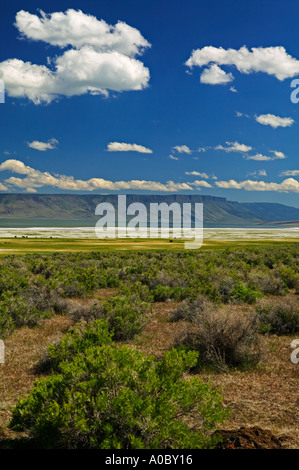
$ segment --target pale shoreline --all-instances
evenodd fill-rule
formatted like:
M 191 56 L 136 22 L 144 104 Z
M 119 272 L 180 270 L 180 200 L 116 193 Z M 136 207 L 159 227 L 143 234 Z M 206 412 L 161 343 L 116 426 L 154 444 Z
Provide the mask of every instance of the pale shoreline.
M 270 240 L 291 238 L 295 239 L 299 238 L 299 227 L 275 228 L 225 228 L 221 227 L 217 228 L 203 228 L 203 237 L 207 240 L 242 240 L 251 239 Z M 45 227 L 11 228 L 0 228 L 0 238 L 54 238 L 77 239 L 98 239 L 95 232 L 95 227 L 79 227 Z M 173 238 L 170 230 L 170 236 L 166 237 L 162 237 L 161 232 L 157 238 Z M 139 238 L 151 238 L 148 234 Z

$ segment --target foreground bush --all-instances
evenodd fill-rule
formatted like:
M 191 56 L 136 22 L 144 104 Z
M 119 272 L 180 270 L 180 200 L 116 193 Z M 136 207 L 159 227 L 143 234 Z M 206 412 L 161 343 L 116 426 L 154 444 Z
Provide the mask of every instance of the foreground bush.
M 99 319 L 89 323 L 82 321 L 78 323 L 64 335 L 60 341 L 55 344 L 50 345 L 47 352 L 40 360 L 35 368 L 36 372 L 41 373 L 50 372 L 48 371 L 59 373 L 60 372 L 60 364 L 66 362 L 71 362 L 76 355 L 80 354 L 84 354 L 86 349 L 95 346 L 100 346 L 106 344 L 111 344 L 114 333 L 111 329 L 107 321 L 103 319 Z
M 10 428 L 19 431 L 28 431 L 43 447 L 58 448 L 135 449 L 149 448 L 154 449 L 182 449 L 211 448 L 216 445 L 218 439 L 211 434 L 228 415 L 228 411 L 223 407 L 222 398 L 218 390 L 212 390 L 210 384 L 201 382 L 196 376 L 187 380 L 182 377 L 184 372 L 194 366 L 197 360 L 197 353 L 173 350 L 167 353 L 163 360 L 157 361 L 133 349 L 112 343 L 94 347 L 89 347 L 74 356 L 72 361 L 64 361 L 59 364 L 60 373 L 36 381 L 34 389 L 26 399 L 20 400 L 13 412 Z
M 185 329 L 176 337 L 176 346 L 182 346 L 188 349 L 199 351 L 199 356 L 197 364 L 197 369 L 206 366 L 221 371 L 225 371 L 231 368 L 247 369 L 256 366 L 260 359 L 260 353 L 258 345 L 258 325 L 257 318 L 253 315 L 244 314 L 241 316 L 226 310 L 217 309 L 207 300 L 199 299 L 193 302 L 187 303 L 174 313 L 172 319 L 175 320 L 181 319 L 190 322 L 190 329 Z

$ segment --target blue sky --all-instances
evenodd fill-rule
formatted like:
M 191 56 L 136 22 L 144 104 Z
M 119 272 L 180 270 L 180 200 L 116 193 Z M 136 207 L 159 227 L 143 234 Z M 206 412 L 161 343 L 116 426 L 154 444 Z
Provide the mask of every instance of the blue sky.
M 298 146 L 299 104 L 291 102 L 292 81 L 299 78 L 298 1 L 226 1 L 222 0 L 148 1 L 25 1 L 1 4 L 0 27 L 1 40 L 0 59 L 0 76 L 5 86 L 5 103 L 0 104 L 1 139 L 0 156 L 0 192 L 73 193 L 100 194 L 113 193 L 208 194 L 242 202 L 276 202 L 299 207 L 299 181 Z

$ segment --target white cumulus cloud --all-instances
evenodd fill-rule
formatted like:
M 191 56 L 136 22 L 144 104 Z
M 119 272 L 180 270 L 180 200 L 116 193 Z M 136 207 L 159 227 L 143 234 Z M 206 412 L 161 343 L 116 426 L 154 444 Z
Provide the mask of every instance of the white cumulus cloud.
M 263 181 L 249 180 L 238 182 L 234 180 L 224 181 L 218 181 L 214 183 L 220 188 L 227 189 L 243 189 L 249 191 L 265 191 L 286 192 L 284 193 L 292 192 L 299 193 L 299 182 L 293 178 L 289 178 L 279 183 L 270 182 L 268 183 Z
M 286 157 L 286 156 L 283 152 L 279 151 L 270 151 L 275 155 L 274 159 L 285 159 Z
M 260 153 L 255 154 L 257 155 L 250 156 L 246 156 L 244 157 L 248 160 L 263 161 L 268 161 L 287 158 L 285 154 L 283 152 L 279 151 L 270 151 L 275 155 L 272 157 L 266 156 Z
M 24 38 L 44 41 L 51 45 L 57 45 L 63 48 L 72 45 L 71 49 L 65 50 L 62 54 L 49 59 L 47 65 L 40 65 L 14 58 L 8 59 L 0 63 L 0 78 L 4 81 L 7 95 L 16 98 L 27 98 L 36 104 L 49 103 L 61 96 L 70 96 L 88 94 L 108 96 L 109 90 L 120 92 L 134 90 L 141 90 L 148 86 L 150 76 L 148 68 L 139 60 L 134 57 L 142 54 L 145 48 L 150 46 L 139 31 L 122 22 L 113 27 L 103 21 L 79 11 L 69 10 L 65 13 L 57 12 L 50 15 L 40 12 L 40 17 L 23 11 L 17 12 L 15 24 Z
M 256 170 L 249 173 L 248 174 L 248 175 L 256 177 L 267 176 L 267 174 L 266 170 L 262 169 L 260 170 Z
M 173 150 L 178 151 L 176 152 L 183 154 L 181 153 L 191 154 L 192 152 L 192 151 L 189 147 L 185 145 L 180 145 L 182 146 L 177 146 L 173 147 Z
M 238 50 L 230 48 L 226 49 L 220 47 L 206 46 L 200 49 L 193 50 L 191 55 L 185 64 L 190 68 L 197 66 L 201 67 L 213 65 L 224 66 L 234 66 L 241 73 L 248 74 L 256 72 L 262 72 L 274 76 L 281 81 L 299 74 L 299 61 L 287 53 L 284 47 L 280 46 L 272 47 L 254 47 L 249 50 L 245 45 Z
M 72 176 L 60 175 L 54 175 L 48 172 L 43 172 L 26 165 L 22 161 L 11 159 L 0 164 L 0 171 L 9 171 L 24 176 L 23 178 L 12 176 L 5 180 L 6 188 L 18 188 L 31 191 L 44 187 L 51 187 L 63 190 L 80 191 L 109 190 L 107 191 L 126 190 L 141 190 L 161 192 L 174 192 L 182 190 L 194 190 L 188 183 L 178 183 L 171 181 L 164 183 L 157 181 L 141 180 L 119 181 L 111 181 L 96 177 L 86 180 L 76 179 Z
M 203 187 L 210 188 L 213 186 L 206 181 L 202 180 L 196 180 L 192 182 L 187 183 L 190 185 L 198 187 Z
M 48 141 L 49 142 L 44 142 L 38 141 L 36 140 L 31 142 L 27 142 L 28 147 L 41 151 L 47 151 L 45 150 L 55 149 L 58 143 L 58 140 L 53 138 Z
M 150 154 L 154 152 L 152 150 L 141 145 L 135 144 L 126 143 L 114 142 L 110 142 L 107 147 L 107 150 L 110 152 L 114 151 L 115 152 L 123 152 L 132 151 L 140 153 L 143 153 Z
M 261 161 L 268 161 L 273 160 L 273 158 L 268 156 L 266 156 L 260 153 L 257 153 L 257 154 L 250 156 L 246 156 L 247 161 L 248 160 Z
M 212 64 L 209 68 L 205 69 L 201 75 L 200 80 L 201 83 L 205 84 L 216 85 L 220 85 L 220 84 L 224 85 L 233 81 L 234 79 L 233 75 L 231 73 L 227 73 L 223 70 L 217 65 L 216 64 Z
M 283 118 L 272 114 L 264 114 L 260 115 L 255 117 L 255 118 L 257 122 L 263 125 L 268 125 L 272 127 L 272 128 L 285 127 L 289 127 L 293 125 L 295 121 L 292 118 L 288 117 Z
M 280 176 L 298 176 L 299 174 L 299 170 L 286 170 L 282 172 L 281 171 Z
M 252 150 L 252 147 L 244 144 L 240 144 L 239 142 L 226 142 L 226 147 L 219 145 L 214 148 L 217 150 L 223 150 L 226 152 L 239 152 L 244 153 L 248 152 Z
M 190 172 L 185 172 L 186 175 L 199 176 L 202 178 L 207 179 L 210 177 L 204 172 L 192 171 Z
M 132 57 L 141 53 L 151 45 L 148 42 L 137 29 L 130 26 L 125 23 L 120 21 L 114 26 L 107 24 L 103 19 L 99 20 L 94 16 L 84 13 L 80 10 L 69 9 L 65 13 L 61 12 L 55 12 L 51 14 L 47 14 L 40 9 L 40 16 L 21 10 L 16 15 L 15 25 L 22 35 L 27 38 L 38 41 L 43 41 L 54 46 L 58 46 L 62 48 L 69 46 L 79 49 L 86 45 L 91 46 L 96 50 L 102 52 L 117 51 L 122 54 Z

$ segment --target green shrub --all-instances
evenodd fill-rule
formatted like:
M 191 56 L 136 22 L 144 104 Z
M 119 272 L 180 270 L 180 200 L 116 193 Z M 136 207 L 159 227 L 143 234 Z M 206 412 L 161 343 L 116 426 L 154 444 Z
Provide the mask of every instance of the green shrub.
M 113 332 L 110 328 L 109 323 L 103 319 L 99 319 L 89 323 L 83 321 L 78 323 L 64 335 L 58 343 L 50 345 L 46 354 L 44 355 L 35 368 L 37 372 L 43 373 L 51 371 L 56 372 L 60 371 L 59 367 L 60 363 L 72 361 L 75 355 L 82 354 L 90 347 L 96 346 L 100 346 L 104 344 L 112 344 Z
M 291 289 L 296 289 L 299 285 L 299 274 L 294 271 L 295 270 L 288 266 L 282 266 L 279 270 L 279 275 L 287 287 Z
M 119 294 L 123 296 L 135 296 L 142 301 L 147 302 L 153 302 L 154 298 L 148 286 L 143 284 L 139 281 L 129 284 L 123 284 L 121 285 L 119 290 Z
M 263 294 L 259 291 L 258 291 L 251 287 L 245 286 L 244 284 L 240 283 L 232 290 L 232 293 L 230 297 L 231 300 L 238 302 L 242 302 L 246 303 L 251 304 L 255 303 L 257 298 L 262 298 Z
M 215 250 L 147 251 L 115 251 L 75 253 L 32 254 L 17 257 L 9 256 L 0 259 L 0 335 L 9 334 L 18 326 L 38 324 L 41 318 L 60 313 L 83 319 L 110 317 L 111 323 L 116 322 L 119 331 L 123 328 L 129 336 L 140 329 L 138 323 L 144 315 L 139 316 L 140 309 L 137 302 L 167 301 L 168 299 L 176 301 L 191 300 L 203 295 L 215 304 L 228 303 L 254 303 L 262 294 L 283 295 L 291 289 L 299 294 L 299 269 L 298 247 L 295 243 L 276 247 L 264 246 L 239 249 L 231 248 Z M 97 305 L 88 311 L 87 305 L 68 301 L 67 297 L 93 297 L 100 287 L 119 287 L 119 297 L 131 299 L 125 302 L 122 308 L 118 302 L 116 316 L 108 311 L 116 309 L 110 305 L 104 311 Z M 133 330 L 131 334 L 128 323 L 133 318 Z
M 130 340 L 141 331 L 147 320 L 146 313 L 149 308 L 148 304 L 137 299 L 133 295 L 132 299 L 131 297 L 116 296 L 111 298 L 102 305 L 102 317 L 107 319 L 109 322 L 110 328 L 114 330 L 114 340 Z
M 249 283 L 264 294 L 277 295 L 284 295 L 286 292 L 286 286 L 284 282 L 280 277 L 279 273 L 271 271 L 267 271 L 258 269 L 252 269 L 248 275 Z
M 186 288 L 178 286 L 174 287 L 161 285 L 159 283 L 153 290 L 152 292 L 154 301 L 157 302 L 163 302 L 169 300 L 180 301 L 184 299 L 190 295 L 191 291 L 191 289 Z
M 76 354 L 73 361 L 60 363 L 61 373 L 36 381 L 34 388 L 28 397 L 20 400 L 13 411 L 10 428 L 19 431 L 28 431 L 43 447 L 54 448 L 135 449 L 187 449 L 210 448 L 216 445 L 217 439 L 211 432 L 228 417 L 228 411 L 223 406 L 223 401 L 219 390 L 213 390 L 209 384 L 201 382 L 197 377 L 183 379 L 183 373 L 194 365 L 197 359 L 197 353 L 173 350 L 167 353 L 163 360 L 157 361 L 131 348 L 105 344 L 101 346 L 87 348 L 83 354 Z
M 15 328 L 19 328 L 25 326 L 33 327 L 39 324 L 42 319 L 49 318 L 49 312 L 39 310 L 33 305 L 29 305 L 26 299 L 14 296 L 10 293 L 6 294 L 7 295 L 2 294 L 2 299 L 0 302 L 0 336 L 4 337 L 12 333 Z
M 263 333 L 275 334 L 280 335 L 291 335 L 299 333 L 299 310 L 298 306 L 294 303 L 286 303 L 285 301 L 275 302 L 276 303 L 267 304 L 267 303 L 257 306 L 256 310 L 260 324 L 260 331 Z

